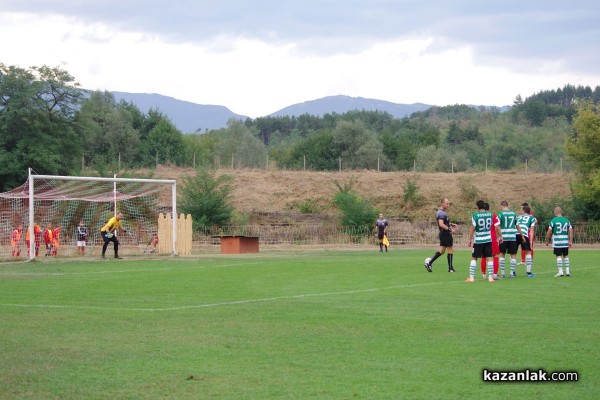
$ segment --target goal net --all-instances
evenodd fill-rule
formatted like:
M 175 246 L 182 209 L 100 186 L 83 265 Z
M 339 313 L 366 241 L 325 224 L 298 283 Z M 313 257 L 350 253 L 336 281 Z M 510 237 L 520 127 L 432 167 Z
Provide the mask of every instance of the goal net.
M 53 246 L 48 256 L 82 256 L 82 251 L 77 247 L 78 229 L 81 220 L 88 233 L 84 252 L 86 256 L 100 254 L 103 241 L 99 230 L 118 212 L 123 212 L 123 228 L 127 230 L 127 234 L 119 233 L 119 255 L 140 254 L 145 253 L 158 231 L 159 213 L 176 215 L 176 180 L 82 177 L 38 175 L 30 173 L 26 183 L 8 192 L 0 193 L 0 260 L 30 259 L 46 255 L 44 233 L 48 228 L 53 231 Z M 172 253 L 176 254 L 176 225 L 174 222 L 171 247 Z M 108 245 L 107 256 L 113 256 L 112 244 Z

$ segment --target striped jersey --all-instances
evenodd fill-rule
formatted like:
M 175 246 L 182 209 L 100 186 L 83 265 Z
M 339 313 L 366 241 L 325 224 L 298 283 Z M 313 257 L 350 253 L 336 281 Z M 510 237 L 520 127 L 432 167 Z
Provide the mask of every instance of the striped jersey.
M 502 237 L 504 241 L 516 241 L 516 235 L 519 233 L 516 227 L 517 217 L 516 213 L 510 210 L 504 210 L 499 212 L 497 216 L 500 222 L 500 226 L 502 233 Z
M 84 241 L 87 239 L 88 231 L 87 233 L 87 228 L 83 226 L 79 226 L 78 225 L 77 230 L 78 241 Z
M 529 238 L 529 230 L 533 228 L 538 220 L 532 215 L 528 214 L 523 214 L 517 217 L 517 223 L 520 227 L 522 231 L 522 233 L 525 237 Z
M 493 217 L 491 211 L 478 211 L 473 214 L 471 223 L 475 229 L 474 240 L 474 244 L 487 243 L 492 242 L 491 231 L 493 224 Z
M 559 216 L 552 219 L 550 223 L 549 227 L 552 231 L 552 243 L 554 248 L 569 248 L 569 230 L 572 226 L 569 220 L 563 216 Z

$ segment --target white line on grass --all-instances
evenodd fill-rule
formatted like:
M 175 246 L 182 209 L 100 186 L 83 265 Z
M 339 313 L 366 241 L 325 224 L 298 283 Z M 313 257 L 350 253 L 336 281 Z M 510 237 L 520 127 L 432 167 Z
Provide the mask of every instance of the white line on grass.
M 400 285 L 378 288 L 361 289 L 344 291 L 316 293 L 253 299 L 246 299 L 230 301 L 173 307 L 159 308 L 137 308 L 115 307 L 93 306 L 59 305 L 37 304 L 0 304 L 0 306 L 7 307 L 40 308 L 75 309 L 114 310 L 130 311 L 149 312 L 176 311 L 192 309 L 215 307 L 274 301 L 318 297 L 353 294 L 417 287 L 440 285 L 454 283 L 464 283 L 461 279 L 454 281 L 447 281 Z M 228 264 L 220 266 L 232 266 L 241 264 Z M 583 270 L 591 269 L 591 267 L 577 268 Z M 543 272 L 542 275 L 551 272 Z M 140 270 L 131 270 L 135 272 Z M 242 264 L 247 266 L 247 263 Z
M 205 269 L 226 267 L 265 264 L 262 262 L 255 262 L 249 263 L 244 262 L 244 263 L 221 264 L 215 265 L 208 265 L 204 264 L 196 266 L 174 267 L 168 267 L 145 269 L 138 268 L 134 269 L 120 270 L 85 271 L 83 272 L 44 272 L 40 273 L 32 272 L 4 272 L 0 273 L 0 276 L 10 276 L 14 277 L 23 276 L 48 277 L 63 276 L 91 275 L 112 274 L 147 272 L 158 272 L 199 269 Z
M 165 308 L 149 309 L 131 309 L 138 311 L 148 311 L 152 312 L 163 311 L 174 311 L 198 308 L 216 307 L 221 306 L 244 304 L 259 302 L 265 302 L 281 300 L 298 299 L 314 297 L 319 297 L 340 295 L 353 294 L 372 292 L 387 290 L 436 285 L 447 283 L 455 283 L 459 281 L 443 282 L 435 282 L 419 284 L 404 285 L 400 285 L 381 288 L 362 289 L 345 291 L 306 294 L 255 299 L 249 299 L 233 301 L 195 305 Z
M 193 309 L 235 305 L 283 300 L 289 300 L 316 297 L 332 296 L 373 292 L 388 290 L 400 289 L 424 286 L 430 286 L 451 283 L 459 283 L 463 281 L 445 281 L 441 282 L 435 282 L 404 285 L 400 285 L 378 288 L 362 289 L 334 292 L 313 293 L 296 295 L 253 299 L 247 299 L 213 303 L 209 303 L 176 307 L 158 308 L 132 308 L 114 307 L 92 306 L 59 305 L 33 304 L 0 304 L 0 306 L 9 307 L 36 308 L 78 309 L 111 310 L 149 312 L 176 311 Z

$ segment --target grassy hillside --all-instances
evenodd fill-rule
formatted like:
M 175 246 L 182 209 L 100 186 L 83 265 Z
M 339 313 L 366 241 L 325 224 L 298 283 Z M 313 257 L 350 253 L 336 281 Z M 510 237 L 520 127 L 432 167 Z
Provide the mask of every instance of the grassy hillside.
M 332 198 L 337 190 L 335 182 L 342 184 L 355 180 L 355 191 L 368 200 L 389 218 L 406 218 L 414 221 L 429 220 L 441 197 L 448 197 L 451 202 L 450 214 L 456 220 L 465 220 L 472 211 L 476 200 L 482 198 L 489 202 L 495 210 L 501 201 L 506 199 L 515 210 L 523 202 L 533 199 L 548 200 L 556 197 L 571 198 L 569 186 L 570 175 L 557 173 L 548 174 L 515 172 L 461 173 L 426 173 L 359 171 L 327 172 L 245 170 L 220 170 L 219 173 L 232 175 L 234 179 L 233 203 L 237 210 L 244 213 L 277 213 L 289 211 L 303 212 L 310 211 L 319 214 L 333 214 Z M 156 178 L 175 179 L 194 173 L 193 169 L 158 167 L 154 173 Z M 417 202 L 403 202 L 408 182 L 416 189 Z

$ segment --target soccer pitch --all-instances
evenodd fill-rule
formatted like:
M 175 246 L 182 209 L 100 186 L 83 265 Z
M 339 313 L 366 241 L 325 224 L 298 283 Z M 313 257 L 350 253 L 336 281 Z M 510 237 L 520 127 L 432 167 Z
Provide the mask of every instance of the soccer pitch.
M 475 283 L 466 283 L 470 253 L 461 250 L 455 254 L 455 274 L 446 273 L 446 256 L 440 257 L 429 274 L 422 265 L 423 259 L 435 252 L 435 247 L 426 251 L 391 248 L 391 252 L 322 250 L 318 251 L 275 250 L 249 255 L 207 255 L 194 258 L 174 258 L 76 261 L 60 260 L 0 264 L 0 399 L 316 399 L 490 399 L 494 398 L 593 399 L 600 394 L 599 271 L 597 266 L 600 250 L 571 250 L 571 278 L 553 278 L 557 268 L 551 250 L 536 250 L 534 261 L 535 278 L 525 278 L 524 266 L 517 266 L 518 277 L 490 283 L 482 280 L 479 271 Z M 577 371 L 578 382 L 536 382 L 501 383 L 483 382 L 483 371 Z

